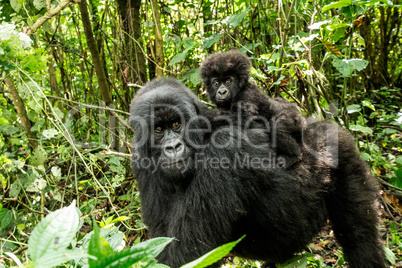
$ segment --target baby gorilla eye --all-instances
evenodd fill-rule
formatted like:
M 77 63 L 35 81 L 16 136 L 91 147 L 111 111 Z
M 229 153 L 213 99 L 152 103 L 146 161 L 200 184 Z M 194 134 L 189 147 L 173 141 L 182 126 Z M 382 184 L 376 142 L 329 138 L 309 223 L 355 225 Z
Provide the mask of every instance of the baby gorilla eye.
M 214 81 L 213 82 L 213 86 L 216 87 L 220 86 L 220 82 L 216 80 Z
M 160 133 L 161 132 L 163 131 L 163 128 L 160 126 L 155 126 L 155 131 Z
M 177 129 L 180 128 L 181 124 L 178 122 L 176 122 L 172 124 L 173 129 Z
M 227 79 L 225 83 L 227 84 L 225 85 L 230 85 L 232 82 L 233 81 L 229 78 L 230 79 Z

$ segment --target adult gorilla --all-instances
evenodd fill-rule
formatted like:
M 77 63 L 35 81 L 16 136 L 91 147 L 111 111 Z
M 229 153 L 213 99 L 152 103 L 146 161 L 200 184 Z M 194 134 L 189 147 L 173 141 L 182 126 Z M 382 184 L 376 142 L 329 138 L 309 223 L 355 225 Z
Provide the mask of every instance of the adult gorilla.
M 177 238 L 157 258 L 160 262 L 176 268 L 229 241 L 234 241 L 246 233 L 247 237 L 234 248 L 233 254 L 252 259 L 257 259 L 272 263 L 285 260 L 304 248 L 330 217 L 336 236 L 342 246 L 351 268 L 386 268 L 383 249 L 376 229 L 377 213 L 374 204 L 377 193 L 376 183 L 370 175 L 368 167 L 356 151 L 353 139 L 335 124 L 327 122 L 317 122 L 309 126 L 305 133 L 306 141 L 302 160 L 288 169 L 282 169 L 275 164 L 272 151 L 268 143 L 268 134 L 259 129 L 242 130 L 236 127 L 221 127 L 212 133 L 207 121 L 214 117 L 214 111 L 207 110 L 188 89 L 178 82 L 170 79 L 158 79 L 148 83 L 138 92 L 131 105 L 130 123 L 135 129 L 134 151 L 132 164 L 138 183 L 142 205 L 143 218 L 149 229 L 151 237 L 173 237 Z

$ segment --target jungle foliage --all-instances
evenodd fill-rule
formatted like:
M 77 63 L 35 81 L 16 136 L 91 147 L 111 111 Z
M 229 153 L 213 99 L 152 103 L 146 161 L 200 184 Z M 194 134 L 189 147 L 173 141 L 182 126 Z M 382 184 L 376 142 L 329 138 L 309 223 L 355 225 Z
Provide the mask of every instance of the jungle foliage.
M 381 195 L 383 220 L 382 233 L 387 244 L 389 261 L 394 264 L 402 261 L 402 108 L 402 42 L 402 9 L 400 0 L 298 0 L 294 1 L 250 0 L 223 1 L 139 0 L 0 0 L 0 185 L 0 267 L 20 265 L 39 267 L 62 265 L 69 267 L 106 267 L 119 259 L 121 267 L 155 265 L 153 258 L 170 241 L 167 237 L 145 243 L 146 229 L 140 218 L 140 201 L 128 161 L 133 133 L 126 122 L 131 100 L 140 87 L 155 77 L 170 76 L 178 78 L 204 101 L 208 101 L 198 70 L 203 59 L 211 53 L 237 49 L 247 54 L 253 61 L 252 78 L 268 96 L 281 96 L 297 104 L 304 115 L 334 120 L 355 134 L 362 157 L 368 162 L 382 187 Z M 311 246 L 311 250 L 277 267 L 341 267 L 344 261 L 341 250 L 330 243 L 335 239 L 329 234 Z M 230 267 L 257 267 L 258 263 L 235 258 Z M 231 245 L 218 248 L 219 253 L 213 259 L 224 255 Z M 60 231 L 46 230 L 46 223 L 56 228 L 65 225 Z M 204 267 L 208 262 L 201 261 L 187 267 Z

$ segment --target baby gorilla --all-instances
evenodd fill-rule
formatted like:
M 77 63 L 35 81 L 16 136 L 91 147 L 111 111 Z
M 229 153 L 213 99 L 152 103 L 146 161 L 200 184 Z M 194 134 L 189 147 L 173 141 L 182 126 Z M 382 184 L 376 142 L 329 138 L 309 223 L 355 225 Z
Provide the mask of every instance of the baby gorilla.
M 203 80 L 210 99 L 220 109 L 226 111 L 230 111 L 232 115 L 238 115 L 244 119 L 256 122 L 262 121 L 267 122 L 271 133 L 271 145 L 276 148 L 276 153 L 285 159 L 285 166 L 289 167 L 301 159 L 302 155 L 302 132 L 306 124 L 304 118 L 295 105 L 283 99 L 275 98 L 276 99 L 269 98 L 253 84 L 249 82 L 251 63 L 247 56 L 239 52 L 233 51 L 226 53 L 220 53 L 209 56 L 204 61 L 200 69 L 200 74 Z

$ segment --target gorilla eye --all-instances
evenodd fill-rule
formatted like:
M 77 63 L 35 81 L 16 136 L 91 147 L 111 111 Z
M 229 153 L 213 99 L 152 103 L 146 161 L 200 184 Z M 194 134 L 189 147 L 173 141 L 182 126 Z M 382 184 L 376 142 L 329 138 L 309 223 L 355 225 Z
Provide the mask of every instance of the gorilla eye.
M 213 84 L 216 88 L 217 87 L 220 85 L 220 82 L 216 80 L 216 81 L 213 82 Z
M 227 79 L 226 81 L 226 85 L 230 85 L 232 82 L 232 80 L 231 79 Z
M 160 126 L 156 126 L 155 129 L 156 132 L 162 132 L 163 130 L 164 129 Z
M 178 122 L 176 122 L 172 124 L 173 129 L 178 129 L 179 128 L 181 124 Z

